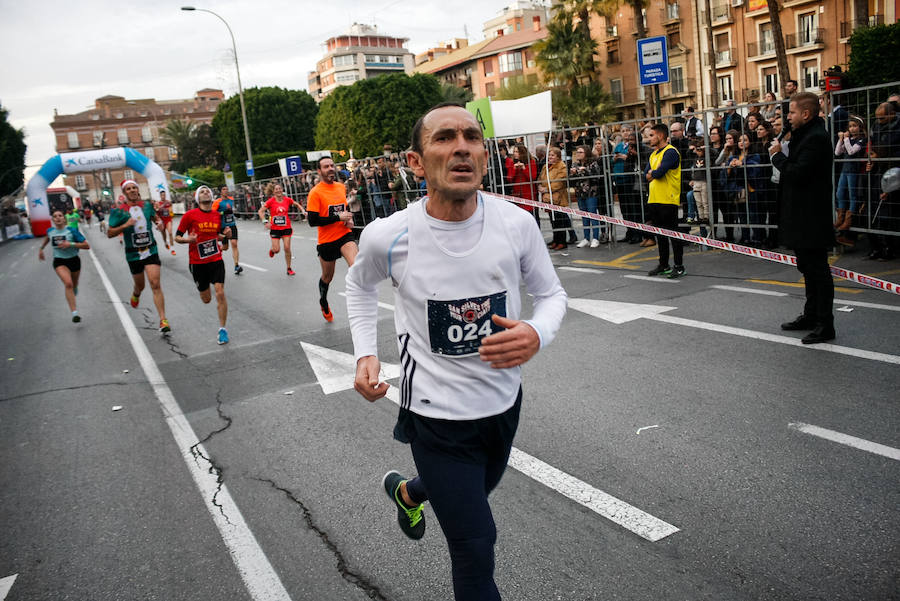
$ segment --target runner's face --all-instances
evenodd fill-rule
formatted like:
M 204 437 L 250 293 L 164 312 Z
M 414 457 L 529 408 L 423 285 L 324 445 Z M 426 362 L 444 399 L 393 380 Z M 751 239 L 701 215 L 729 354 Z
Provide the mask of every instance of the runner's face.
M 324 160 L 319 164 L 318 171 L 321 180 L 327 183 L 333 183 L 335 179 L 335 163 L 331 160 Z
M 66 218 L 62 211 L 54 211 L 52 215 L 52 220 L 54 224 L 57 228 L 61 228 L 66 222 Z
M 140 190 L 136 184 L 127 184 L 123 190 L 126 198 L 129 202 L 135 203 L 140 201 Z
M 198 202 L 200 205 L 201 209 L 206 210 L 209 204 L 212 200 L 212 195 L 210 190 L 203 188 L 198 193 Z
M 421 133 L 422 153 L 411 153 L 411 163 L 419 175 L 424 175 L 428 183 L 429 193 L 433 195 L 443 195 L 453 199 L 464 200 L 472 197 L 480 186 L 486 171 L 487 152 L 485 147 L 481 129 L 472 114 L 460 107 L 444 107 L 430 112 L 425 118 L 423 130 Z
M 283 194 L 283 189 L 281 185 L 276 185 L 274 188 L 274 195 L 278 197 L 282 196 Z

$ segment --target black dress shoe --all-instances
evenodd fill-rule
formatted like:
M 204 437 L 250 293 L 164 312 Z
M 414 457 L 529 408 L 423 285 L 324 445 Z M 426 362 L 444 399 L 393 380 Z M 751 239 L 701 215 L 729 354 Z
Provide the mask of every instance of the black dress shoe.
M 817 327 L 815 320 L 802 314 L 801 316 L 790 322 L 781 323 L 781 329 L 788 331 L 813 330 Z
M 801 339 L 802 344 L 813 344 L 825 342 L 835 339 L 836 335 L 833 326 L 817 325 L 814 330 Z

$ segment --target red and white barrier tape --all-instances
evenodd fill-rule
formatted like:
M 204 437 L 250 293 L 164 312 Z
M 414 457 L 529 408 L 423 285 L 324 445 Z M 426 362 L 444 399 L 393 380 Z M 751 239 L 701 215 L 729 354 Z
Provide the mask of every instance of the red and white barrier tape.
M 796 256 L 751 247 L 664 229 L 648 225 L 571 208 L 558 206 L 502 194 L 493 195 L 515 203 L 591 219 L 655 234 L 659 234 L 693 243 L 706 245 L 715 248 L 788 265 L 796 266 Z M 830 266 L 832 274 L 840 278 L 858 283 L 879 290 L 900 295 L 900 284 L 895 283 L 842 268 Z

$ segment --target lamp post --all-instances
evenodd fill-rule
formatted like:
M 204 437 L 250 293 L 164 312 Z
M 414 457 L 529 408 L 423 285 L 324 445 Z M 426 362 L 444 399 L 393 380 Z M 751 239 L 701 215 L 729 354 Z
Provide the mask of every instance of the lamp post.
M 239 97 L 240 102 L 243 125 L 247 156 L 248 161 L 252 162 L 252 155 L 244 100 L 241 82 L 236 46 L 232 30 L 225 19 L 213 11 L 206 9 L 198 8 L 191 6 L 182 6 L 181 11 L 198 11 L 210 13 L 222 21 L 225 25 L 231 37 L 236 68 Z M 255 175 L 251 175 L 251 181 L 255 181 Z

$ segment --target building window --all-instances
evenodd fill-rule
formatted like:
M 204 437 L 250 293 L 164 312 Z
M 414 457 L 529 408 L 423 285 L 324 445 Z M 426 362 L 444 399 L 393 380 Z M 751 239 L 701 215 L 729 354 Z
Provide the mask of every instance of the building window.
M 485 88 L 486 96 L 491 97 L 495 96 L 495 85 L 493 82 L 489 82 L 485 84 Z
M 618 44 L 608 44 L 607 49 L 607 64 L 612 65 L 620 63 L 620 58 L 619 53 Z
M 176 160 L 178 155 L 177 153 L 177 149 L 173 146 L 169 146 L 168 149 L 168 154 L 169 160 Z
M 343 66 L 356 64 L 356 54 L 350 54 L 346 55 L 338 56 L 334 57 L 334 66 Z
M 620 104 L 623 102 L 623 96 L 622 79 L 611 79 L 610 82 L 610 93 L 615 103 Z
M 774 53 L 775 49 L 774 36 L 771 22 L 760 24 L 759 31 L 759 54 L 765 54 Z
M 798 20 L 798 42 L 800 46 L 812 45 L 816 43 L 817 33 L 817 13 L 812 12 L 799 15 Z
M 516 76 L 505 77 L 501 79 L 501 83 L 502 87 L 507 88 L 514 84 L 524 84 L 525 79 L 523 75 L 514 75 Z
M 645 99 L 646 95 L 646 91 L 645 86 L 638 86 L 637 91 L 637 96 L 638 100 L 643 102 Z
M 349 72 L 345 73 L 340 73 L 336 74 L 335 78 L 337 83 L 343 83 L 341 84 L 351 83 L 355 82 L 359 80 L 359 74 L 355 72 Z
M 115 114 L 115 118 L 120 119 L 124 118 L 124 114 L 121 112 L 119 112 Z
M 493 61 L 490 57 L 484 61 L 484 76 L 494 76 L 493 65 Z
M 155 160 L 155 154 L 153 146 L 149 146 L 144 148 L 144 152 L 145 156 L 151 160 Z
M 667 44 L 668 48 L 675 48 L 681 42 L 680 33 L 680 27 L 676 26 L 667 28 L 667 32 L 666 34 L 667 40 Z
M 522 71 L 522 59 L 521 52 L 516 51 L 511 53 L 501 54 L 499 57 L 500 72 L 503 73 L 514 71 Z
M 801 83 L 805 91 L 818 91 L 819 77 L 818 61 L 814 59 L 812 60 L 802 61 L 800 65 Z
M 68 148 L 72 149 L 73 148 L 79 148 L 79 143 L 78 134 L 75 132 L 68 132 L 67 136 Z
M 670 72 L 670 80 L 671 92 L 674 94 L 682 94 L 685 90 L 683 75 L 683 67 L 678 66 L 676 67 L 671 67 Z
M 119 144 L 129 144 L 129 139 L 128 132 L 126 128 L 120 128 L 117 132 L 117 139 Z
M 99 148 L 104 146 L 105 140 L 105 133 L 101 131 L 93 131 L 92 134 L 93 146 Z
M 141 131 L 141 138 L 144 143 L 149 143 L 153 141 L 153 137 L 152 130 L 150 126 L 144 126 Z
M 125 169 L 127 170 L 124 170 L 124 179 L 129 180 L 134 180 L 134 174 L 133 170 L 129 169 Z
M 666 3 L 666 16 L 667 20 L 674 20 L 679 19 L 679 7 L 677 3 Z
M 93 120 L 99 120 L 100 118 L 99 114 L 95 114 L 97 113 L 93 114 L 92 113 L 91 118 Z
M 762 72 L 764 84 L 764 92 L 771 92 L 778 95 L 780 88 L 778 84 L 778 72 L 776 66 L 763 68 Z
M 75 180 L 75 186 L 77 190 L 86 190 L 87 188 L 85 181 L 84 175 L 76 175 Z
M 718 92 L 721 100 L 733 100 L 734 96 L 732 79 L 731 75 L 721 77 L 717 77 Z

